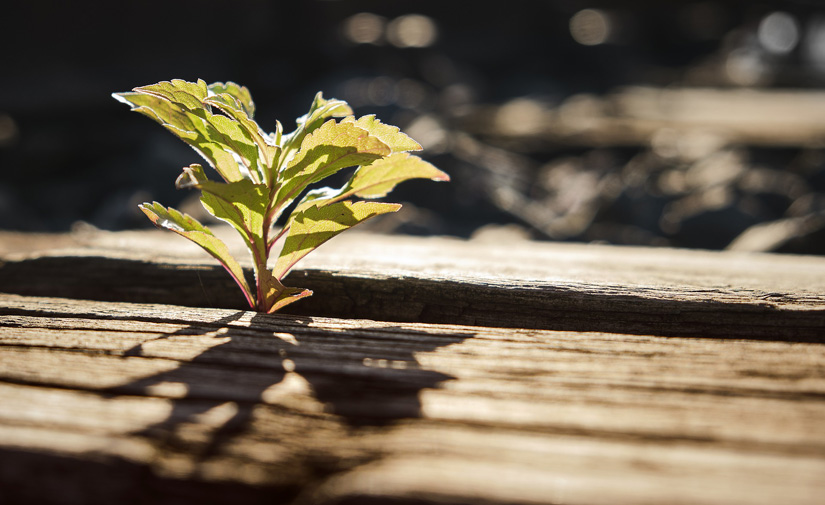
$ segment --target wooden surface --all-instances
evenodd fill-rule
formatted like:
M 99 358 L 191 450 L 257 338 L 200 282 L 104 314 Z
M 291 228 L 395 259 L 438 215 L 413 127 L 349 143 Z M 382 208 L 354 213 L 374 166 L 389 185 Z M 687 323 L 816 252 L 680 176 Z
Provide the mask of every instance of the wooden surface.
M 520 243 L 511 251 L 499 244 L 359 235 L 330 242 L 294 279 L 329 279 L 314 286 L 316 307 L 355 313 L 396 314 L 396 319 L 439 319 L 438 324 L 296 315 L 262 315 L 231 308 L 202 308 L 159 302 L 194 272 L 196 291 L 220 300 L 219 273 L 194 251 L 183 249 L 150 259 L 142 251 L 162 234 L 96 234 L 84 237 L 1 237 L 0 296 L 0 503 L 451 503 L 602 503 L 813 504 L 825 501 L 825 351 L 823 344 L 823 258 Z M 109 282 L 97 301 L 69 296 L 72 281 L 83 295 Z M 365 309 L 352 285 L 370 290 Z M 688 337 L 676 337 L 679 325 L 693 325 Z M 531 304 L 529 295 L 545 304 L 549 316 Z M 132 284 L 116 290 L 118 271 Z M 414 310 L 403 306 L 415 299 L 424 305 Z M 50 285 L 61 298 L 44 297 Z M 427 282 L 444 288 L 424 291 Z
M 485 326 L 666 335 L 824 342 L 825 338 L 825 258 L 797 256 L 529 242 L 484 242 L 449 239 L 385 236 L 353 232 L 338 237 L 304 259 L 288 277 L 285 284 L 312 289 L 316 295 L 288 307 L 287 313 L 392 321 L 461 324 Z M 245 303 L 238 288 L 218 264 L 195 246 L 166 232 L 153 230 L 148 232 L 108 233 L 104 232 L 46 237 L 15 245 L 14 233 L 0 239 L 10 244 L 0 251 L 0 292 L 35 295 L 244 309 Z M 247 257 L 231 230 L 216 228 L 242 259 Z

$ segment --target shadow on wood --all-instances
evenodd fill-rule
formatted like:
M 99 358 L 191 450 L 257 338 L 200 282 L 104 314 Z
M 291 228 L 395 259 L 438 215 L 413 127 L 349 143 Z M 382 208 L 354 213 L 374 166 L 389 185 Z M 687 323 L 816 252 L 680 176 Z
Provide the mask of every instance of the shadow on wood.
M 0 501 L 48 503 L 288 503 L 292 505 L 358 503 L 669 503 L 683 501 L 706 504 L 775 503 L 819 503 L 823 487 L 823 344 L 502 329 L 265 315 L 232 310 L 0 295 Z
M 465 341 L 473 333 L 426 332 L 403 327 L 358 325 L 334 331 L 314 326 L 310 318 L 225 311 L 212 321 L 185 319 L 172 313 L 150 312 L 142 316 L 110 314 L 97 316 L 104 320 L 145 321 L 145 325 L 188 323 L 174 331 L 155 335 L 117 353 L 122 359 L 175 362 L 159 371 L 116 386 L 87 386 L 87 390 L 110 402 L 124 399 L 169 400 L 172 406 L 162 420 L 120 436 L 148 441 L 165 459 L 187 461 L 206 468 L 234 455 L 233 445 L 250 443 L 263 427 L 271 425 L 274 438 L 284 437 L 277 455 L 280 478 L 270 485 L 246 485 L 233 497 L 237 484 L 224 484 L 198 472 L 179 482 L 173 475 L 156 475 L 145 466 L 121 459 L 114 453 L 90 455 L 74 459 L 43 451 L 29 451 L 24 458 L 14 458 L 14 449 L 0 451 L 0 488 L 0 503 L 24 503 L 27 496 L 37 497 L 39 503 L 71 504 L 73 493 L 82 498 L 76 503 L 110 503 L 130 497 L 133 503 L 266 503 L 283 503 L 292 501 L 298 488 L 304 491 L 342 471 L 348 471 L 381 457 L 380 451 L 359 450 L 348 458 L 310 449 L 294 440 L 324 439 L 330 427 L 347 426 L 341 435 L 356 444 L 363 434 L 422 415 L 419 393 L 424 389 L 438 389 L 440 384 L 455 377 L 421 367 L 415 355 Z M 64 328 L 82 328 L 94 314 L 65 311 Z M 110 473 L 123 480 L 116 486 L 95 486 L 94 482 Z M 16 310 L 6 306 L 0 313 L 41 316 L 37 310 Z M 17 486 L 6 486 L 21 472 L 27 475 Z M 87 459 L 99 460 L 100 472 L 85 464 Z M 297 424 L 277 426 L 284 417 L 299 420 Z M 190 340 L 200 344 L 187 350 L 185 343 Z M 200 478 L 209 485 L 198 486 Z M 153 500 L 162 496 L 167 502 Z
M 290 503 L 301 490 L 301 484 L 252 486 L 238 482 L 224 481 L 197 480 L 157 475 L 149 466 L 115 457 L 100 459 L 86 458 L 81 461 L 74 457 L 45 452 L 0 448 L 0 503 L 9 505 L 37 503 L 43 505 L 109 505 L 113 503 L 133 504 L 174 505 L 192 503 L 198 505 L 240 503 L 245 505 Z
M 205 459 L 219 453 L 223 445 L 231 442 L 234 436 L 242 434 L 252 420 L 254 407 L 266 401 L 266 395 L 283 382 L 289 373 L 297 374 L 308 383 L 313 395 L 324 407 L 324 413 L 338 416 L 352 428 L 385 425 L 399 420 L 421 417 L 421 406 L 418 396 L 422 389 L 437 389 L 439 384 L 455 377 L 421 368 L 415 357 L 416 353 L 433 351 L 439 347 L 464 342 L 468 334 L 440 335 L 435 340 L 429 332 L 386 326 L 374 338 L 386 344 L 388 332 L 405 335 L 404 339 L 389 347 L 363 346 L 363 339 L 369 339 L 370 329 L 358 330 L 362 345 L 352 346 L 343 357 L 339 350 L 331 353 L 322 342 L 307 340 L 307 335 L 313 333 L 309 319 L 289 316 L 253 315 L 247 328 L 229 325 L 245 316 L 245 311 L 203 325 L 195 324 L 159 338 L 166 339 L 182 335 L 214 336 L 218 342 L 192 358 L 182 362 L 175 368 L 106 390 L 107 395 L 150 395 L 175 396 L 172 410 L 166 419 L 142 430 L 137 434 L 161 441 L 168 451 L 176 450 Z M 178 433 L 179 428 L 221 408 L 225 411 L 214 432 L 195 442 Z M 123 356 L 143 357 L 143 342 L 126 351 Z M 264 347 L 249 338 L 267 333 Z

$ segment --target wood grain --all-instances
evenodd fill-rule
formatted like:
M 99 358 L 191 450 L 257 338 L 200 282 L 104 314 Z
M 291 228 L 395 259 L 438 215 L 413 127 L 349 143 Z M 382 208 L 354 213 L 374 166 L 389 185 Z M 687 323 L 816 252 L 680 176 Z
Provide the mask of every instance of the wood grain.
M 680 338 L 609 333 L 515 329 L 258 314 L 236 310 L 81 300 L 2 294 L 0 298 L 0 503 L 489 503 L 601 503 L 814 504 L 825 500 L 825 348 L 822 344 L 741 339 Z
M 548 243 L 489 244 L 443 238 L 414 238 L 352 233 L 329 242 L 304 260 L 286 279 L 286 284 L 312 289 L 316 295 L 286 308 L 289 313 L 392 321 L 563 330 L 817 342 L 825 342 L 825 258 L 800 256 Z M 227 274 L 205 253 L 169 233 L 154 232 L 96 233 L 74 240 L 60 235 L 53 241 L 62 248 L 51 249 L 43 239 L 37 247 L 0 249 L 0 292 L 100 300 L 179 304 L 203 307 L 244 308 L 244 299 Z M 230 232 L 225 238 L 242 258 L 244 253 Z

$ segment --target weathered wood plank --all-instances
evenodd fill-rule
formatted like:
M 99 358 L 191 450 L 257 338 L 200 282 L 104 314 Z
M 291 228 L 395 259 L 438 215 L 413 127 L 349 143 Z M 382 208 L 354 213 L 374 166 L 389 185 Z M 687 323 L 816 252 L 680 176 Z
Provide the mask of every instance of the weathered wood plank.
M 557 107 L 550 107 L 540 102 L 528 99 L 517 99 L 507 104 L 475 108 L 460 120 L 462 130 L 473 134 L 502 139 L 516 139 L 546 146 L 548 141 L 568 145 L 603 146 L 630 145 L 646 145 L 660 133 L 665 132 L 682 144 L 695 145 L 701 151 L 728 143 L 773 146 L 817 146 L 825 131 L 825 92 L 805 90 L 766 90 L 628 87 L 602 97 L 579 95 L 571 97 Z
M 548 243 L 488 244 L 442 238 L 412 238 L 354 233 L 336 238 L 305 259 L 287 278 L 287 284 L 310 288 L 316 295 L 286 308 L 289 313 L 408 322 L 452 323 L 485 326 L 668 335 L 825 342 L 825 258 L 815 257 Z M 227 274 L 206 255 L 180 238 L 154 232 L 98 233 L 77 240 L 75 249 L 43 250 L 43 244 L 24 253 L 21 245 L 7 249 L 0 270 L 0 291 L 19 294 L 235 308 L 243 308 L 245 302 Z M 226 239 L 239 249 L 230 232 Z M 57 240 L 66 246 L 66 235 Z
M 0 294 L 0 502 L 75 503 L 424 503 L 702 503 L 715 504 L 820 503 L 825 496 L 825 347 L 821 344 L 474 327 L 255 314 L 236 310 L 46 298 Z

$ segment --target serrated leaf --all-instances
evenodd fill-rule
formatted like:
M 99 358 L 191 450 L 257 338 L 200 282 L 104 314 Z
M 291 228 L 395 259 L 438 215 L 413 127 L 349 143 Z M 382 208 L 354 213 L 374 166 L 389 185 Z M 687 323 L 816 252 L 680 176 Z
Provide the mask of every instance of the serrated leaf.
M 204 174 L 191 166 L 187 171 L 191 182 L 202 191 L 201 202 L 205 209 L 217 218 L 230 224 L 241 234 L 253 257 L 254 263 L 258 298 L 263 307 L 270 307 L 287 288 L 267 270 L 267 260 L 269 252 L 267 237 L 269 225 L 265 219 L 269 198 L 269 190 L 264 184 L 254 184 L 246 179 L 229 183 L 223 183 L 205 180 Z
M 171 230 L 197 243 L 222 263 L 239 285 L 251 306 L 261 311 L 273 312 L 294 301 L 312 294 L 309 290 L 284 286 L 280 280 L 301 258 L 337 234 L 374 216 L 399 210 L 400 205 L 394 204 L 346 201 L 348 197 L 375 198 L 385 195 L 400 182 L 412 178 L 449 179 L 447 175 L 407 152 L 421 149 L 420 145 L 395 127 L 381 123 L 373 116 L 354 117 L 346 102 L 334 99 L 326 100 L 321 93 L 317 94 L 307 114 L 298 119 L 296 131 L 285 136 L 279 121 L 274 133 L 265 133 L 254 120 L 255 106 L 248 89 L 232 82 L 207 84 L 203 81 L 189 82 L 177 79 L 136 88 L 131 92 L 113 94 L 116 98 L 161 124 L 199 152 L 226 182 L 210 181 L 199 163 L 187 166 L 175 182 L 178 188 L 198 188 L 201 192 L 201 201 L 209 213 L 233 226 L 242 236 L 253 257 L 256 279 L 256 295 L 247 285 L 241 267 L 228 253 L 226 246 L 205 227 L 190 217 L 156 203 L 142 205 L 141 209 L 157 226 Z M 293 212 L 287 224 L 276 237 L 269 237 L 274 218 L 310 186 L 348 166 L 360 166 L 346 185 L 339 189 L 323 188 L 309 192 Z M 271 246 L 285 234 L 284 245 L 273 270 L 267 268 Z M 329 118 L 344 117 L 339 123 Z
M 322 126 L 326 120 L 332 117 L 343 117 L 353 114 L 352 110 L 345 101 L 336 99 L 324 99 L 322 93 L 318 92 L 315 96 L 308 113 L 300 117 L 296 120 L 297 126 L 296 130 L 287 135 L 283 135 L 283 142 L 278 144 L 283 148 L 284 157 L 283 164 L 288 163 L 289 159 L 302 144 L 306 136 Z
M 283 298 L 283 304 L 289 303 L 290 297 L 299 295 L 301 291 L 286 287 L 266 269 L 266 260 L 268 256 L 265 240 L 268 226 L 264 223 L 264 216 L 269 199 L 268 190 L 264 185 L 257 185 L 246 179 L 230 183 L 213 182 L 207 179 L 200 165 L 194 164 L 185 168 L 175 185 L 180 188 L 196 187 L 202 191 L 201 201 L 205 209 L 217 218 L 229 223 L 242 235 L 255 260 L 255 270 L 257 289 L 257 297 L 264 307 L 270 307 Z M 292 293 L 289 297 L 283 293 Z
M 138 92 L 114 93 L 115 98 L 130 105 L 133 110 L 149 117 L 161 124 L 192 147 L 226 180 L 230 182 L 242 179 L 238 163 L 232 153 L 226 150 L 220 133 L 202 117 L 186 110 L 182 107 L 158 95 Z
M 217 82 L 208 85 L 207 89 L 211 92 L 217 95 L 224 94 L 230 95 L 236 99 L 246 114 L 250 119 L 254 117 L 255 110 L 255 106 L 250 93 L 247 87 L 239 85 L 230 81 L 225 82 L 227 83 Z
M 364 130 L 351 123 L 338 123 L 332 118 L 305 138 L 300 149 L 288 166 L 279 175 L 279 188 L 274 200 L 274 210 L 278 211 L 295 199 L 307 186 L 323 179 L 346 167 L 357 165 L 367 165 L 382 157 L 390 154 L 391 150 L 387 145 Z
M 194 83 L 179 79 L 174 79 L 170 81 L 163 81 L 155 84 L 139 87 L 134 89 L 135 92 L 154 95 L 190 110 L 198 110 L 202 108 L 201 102 L 207 95 L 207 85 L 202 79 Z
M 189 166 L 192 175 L 193 185 L 202 191 L 201 202 L 205 209 L 217 218 L 231 224 L 245 239 L 252 253 L 262 258 L 265 254 L 266 244 L 264 240 L 265 231 L 264 227 L 266 210 L 269 200 L 269 192 L 265 185 L 253 183 L 247 179 L 228 183 L 210 181 Z
M 315 96 L 309 112 L 303 117 L 298 119 L 298 124 L 303 124 L 306 134 L 310 133 L 323 124 L 329 117 L 344 117 L 353 114 L 351 107 L 345 101 L 333 98 L 331 99 L 324 99 L 322 93 L 318 92 Z
M 256 182 L 261 182 L 262 168 L 259 164 L 259 147 L 249 131 L 236 120 L 226 116 L 205 112 L 205 118 L 207 122 L 209 137 L 222 143 L 225 149 L 229 149 L 239 156 L 236 162 L 240 161 L 240 166 L 245 169 L 242 173 L 246 178 L 250 178 Z
M 193 218 L 172 208 L 165 208 L 157 202 L 141 204 L 139 207 L 157 227 L 170 230 L 194 242 L 219 261 L 232 277 L 242 290 L 251 308 L 255 306 L 255 299 L 245 279 L 242 267 L 237 262 L 230 254 L 225 243 L 216 237 L 209 229 Z
M 398 184 L 409 179 L 422 178 L 437 181 L 449 181 L 449 176 L 431 164 L 409 153 L 396 153 L 378 160 L 369 165 L 359 167 L 346 185 L 339 189 L 328 188 L 320 188 L 308 192 L 295 208 L 293 215 L 312 206 L 323 206 L 355 196 L 370 199 L 386 196 Z M 291 226 L 290 220 L 285 226 Z
M 281 279 L 303 257 L 336 235 L 370 218 L 383 214 L 397 211 L 402 205 L 373 202 L 357 202 L 344 201 L 321 207 L 312 206 L 291 217 L 291 225 L 280 254 L 273 271 L 274 277 Z
M 257 146 L 259 163 L 256 167 L 260 180 L 270 184 L 274 178 L 273 167 L 279 155 L 280 149 L 276 143 L 269 139 L 254 120 L 240 101 L 232 95 L 224 93 L 206 98 L 203 102 L 219 109 L 237 123 L 239 127 L 243 129 L 246 136 Z
M 450 181 L 449 176 L 431 164 L 416 156 L 405 153 L 396 153 L 368 165 L 359 167 L 350 180 L 342 189 L 342 193 L 339 199 L 348 197 L 352 195 L 364 198 L 377 198 L 385 196 L 398 184 L 409 179 L 420 178 L 436 181 Z
M 346 117 L 340 122 L 347 123 L 353 123 L 357 126 L 368 131 L 373 136 L 378 138 L 392 149 L 393 152 L 418 151 L 422 149 L 421 145 L 407 135 L 401 132 L 399 128 L 395 126 L 383 123 L 373 115 L 366 115 L 356 120 L 353 116 Z
M 263 180 L 265 171 L 259 161 L 259 144 L 253 133 L 259 131 L 257 125 L 243 112 L 244 119 L 255 126 L 241 124 L 237 118 L 212 113 L 208 100 L 209 88 L 203 80 L 194 83 L 177 79 L 135 88 L 133 93 L 114 94 L 116 98 L 138 107 L 137 111 L 148 115 L 168 128 L 204 156 L 226 181 L 231 182 L 245 177 L 259 183 Z M 215 82 L 215 89 L 228 89 L 224 99 L 213 97 L 212 103 L 219 103 L 228 109 L 230 104 L 237 104 L 237 108 L 243 110 L 242 100 L 252 100 L 250 95 L 232 82 L 229 86 Z M 237 93 L 241 98 L 236 98 L 231 92 Z

